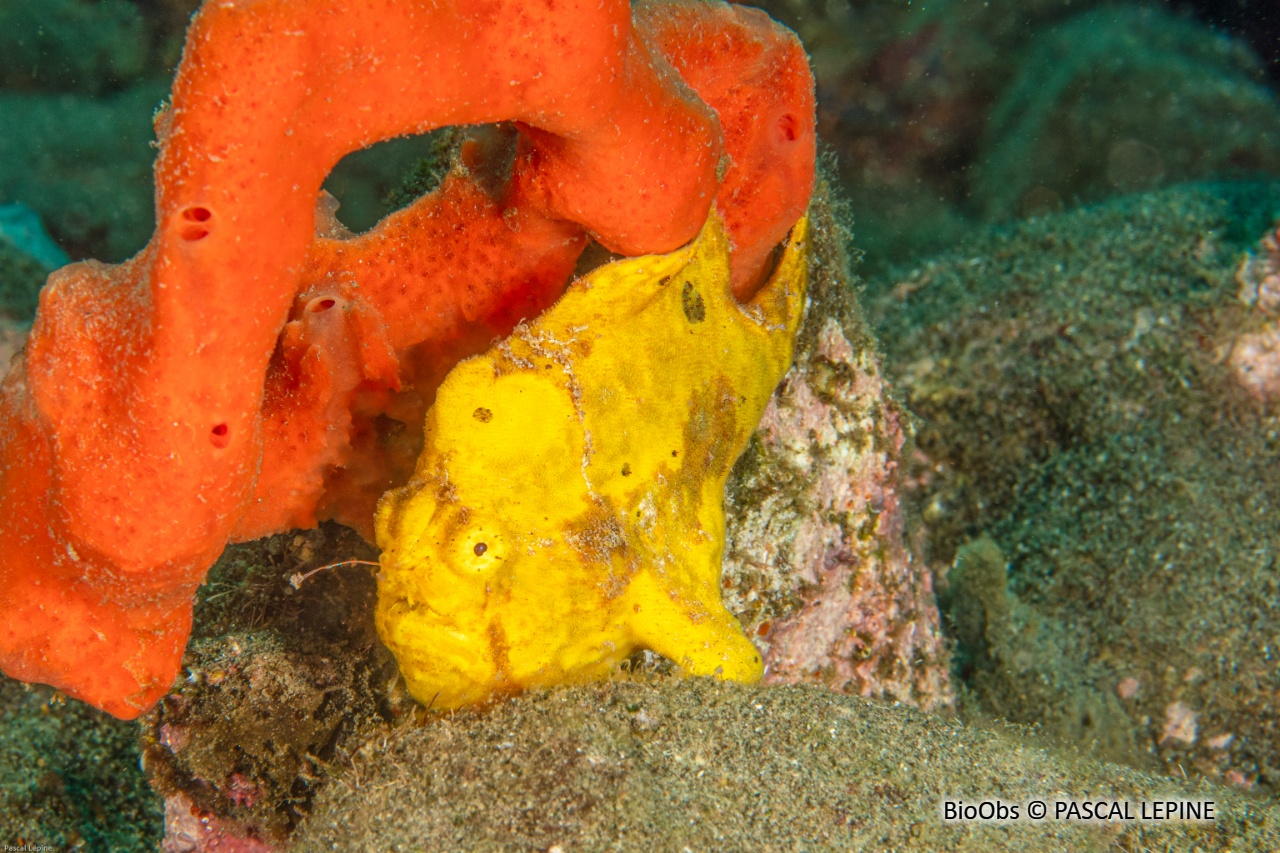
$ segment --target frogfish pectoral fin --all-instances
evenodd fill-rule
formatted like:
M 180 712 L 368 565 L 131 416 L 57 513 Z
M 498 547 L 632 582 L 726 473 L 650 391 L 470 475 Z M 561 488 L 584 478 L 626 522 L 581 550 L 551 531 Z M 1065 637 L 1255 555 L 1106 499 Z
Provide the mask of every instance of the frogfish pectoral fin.
M 761 655 L 744 634 L 738 621 L 718 600 L 702 601 L 670 593 L 660 585 L 652 571 L 643 571 L 632 580 L 628 593 L 635 614 L 630 626 L 638 644 L 662 655 L 681 667 L 686 675 L 709 676 L 747 683 L 758 682 L 763 674 Z

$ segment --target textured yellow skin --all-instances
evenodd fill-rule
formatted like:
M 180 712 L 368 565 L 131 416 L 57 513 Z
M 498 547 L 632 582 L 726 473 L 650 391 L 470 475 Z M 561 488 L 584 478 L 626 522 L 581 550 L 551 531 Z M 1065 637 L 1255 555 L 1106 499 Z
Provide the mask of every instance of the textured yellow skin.
M 447 376 L 426 419 L 424 448 L 411 483 L 382 497 L 375 521 L 382 557 L 376 624 L 416 699 L 441 710 L 532 687 L 602 678 L 639 648 L 650 648 L 679 664 L 686 673 L 752 682 L 761 676 L 760 656 L 721 601 L 719 586 L 725 526 L 723 495 L 727 474 L 749 440 L 777 383 L 790 365 L 806 287 L 807 222 L 797 223 L 772 278 L 748 305 L 738 303 L 730 291 L 727 240 L 714 214 L 697 240 L 676 253 L 618 261 L 574 282 L 555 306 L 485 353 L 461 363 Z

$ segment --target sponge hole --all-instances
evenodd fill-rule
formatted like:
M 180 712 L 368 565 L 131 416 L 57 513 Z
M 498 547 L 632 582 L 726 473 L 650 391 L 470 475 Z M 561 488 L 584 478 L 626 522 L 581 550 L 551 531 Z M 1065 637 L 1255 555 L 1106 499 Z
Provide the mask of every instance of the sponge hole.
M 320 297 L 312 300 L 307 306 L 306 310 L 310 313 L 321 313 L 332 309 L 336 304 L 336 300 L 328 297 Z
M 229 426 L 225 423 L 221 423 L 216 425 L 211 429 L 210 436 L 212 444 L 218 448 L 224 448 L 228 446 L 230 442 Z
M 211 232 L 205 224 L 211 220 L 212 214 L 210 210 L 201 206 L 193 206 L 183 210 L 180 216 L 181 220 L 180 235 L 185 241 L 194 241 L 202 239 Z
M 799 125 L 797 120 L 793 114 L 784 114 L 778 121 L 777 126 L 779 141 L 792 142 L 796 141 L 799 135 Z

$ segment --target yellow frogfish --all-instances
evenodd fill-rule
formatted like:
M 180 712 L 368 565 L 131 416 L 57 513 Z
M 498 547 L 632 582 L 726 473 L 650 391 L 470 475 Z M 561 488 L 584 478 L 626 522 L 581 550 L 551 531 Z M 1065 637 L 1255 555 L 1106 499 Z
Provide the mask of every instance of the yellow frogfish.
M 730 289 L 729 245 L 714 212 L 697 240 L 675 253 L 616 261 L 573 282 L 555 305 L 483 354 L 459 363 L 446 377 L 425 420 L 425 446 L 410 483 L 383 496 L 376 515 L 376 536 L 382 550 L 376 619 L 380 635 L 397 659 L 411 694 L 434 709 L 447 709 L 534 687 L 606 677 L 636 650 L 651 649 L 676 663 L 686 674 L 755 682 L 763 673 L 759 654 L 720 599 L 720 579 L 725 530 L 724 488 L 730 469 L 745 448 L 775 388 L 790 365 L 807 283 L 807 222 L 795 225 L 768 282 L 747 304 L 737 302 Z

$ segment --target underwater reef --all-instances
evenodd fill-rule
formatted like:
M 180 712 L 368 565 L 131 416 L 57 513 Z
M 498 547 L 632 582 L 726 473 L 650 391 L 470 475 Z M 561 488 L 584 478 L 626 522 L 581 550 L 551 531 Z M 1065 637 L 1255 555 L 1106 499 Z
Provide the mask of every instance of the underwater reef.
M 66 685 L 136 722 L 117 721 L 53 689 L 0 676 L 0 839 L 112 850 L 461 849 L 1280 850 L 1275 518 L 1280 437 L 1280 101 L 1246 48 L 1158 2 L 772 0 L 759 4 L 801 38 L 744 6 L 675 2 L 584 4 L 521 25 L 549 39 L 580 39 L 545 66 L 505 51 L 511 20 L 472 30 L 435 76 L 417 74 L 412 7 L 392 33 L 330 23 L 305 57 L 270 39 L 308 3 L 280 2 L 270 22 L 233 3 L 206 10 L 179 66 L 193 0 L 11 0 L 0 20 L 0 359 L 6 372 L 6 475 L 33 503 L 5 503 L 0 525 L 27 532 L 72 582 L 106 568 L 59 624 L 81 631 L 40 647 L 9 635 L 11 659 L 64 670 Z M 1082 796 L 1215 800 L 1214 825 L 950 824 L 939 817 L 943 800 Z M 617 145 L 595 107 L 559 100 L 556 83 L 595 78 L 580 57 L 626 64 L 630 93 L 602 85 L 587 99 L 626 129 Z M 129 617 L 104 623 L 143 650 L 122 668 L 98 653 L 86 621 L 119 606 Z M 440 118 L 397 85 L 482 92 Z M 25 354 L 40 287 L 63 254 L 105 260 L 55 272 Z M 493 579 L 534 551 L 549 561 L 519 585 Z M 371 38 L 403 63 L 364 63 Z M 297 88 L 300 67 L 322 82 L 319 100 Z M 134 511 L 135 540 L 104 539 Z M 451 646 L 461 612 L 477 630 Z M 754 342 L 726 356 L 727 330 Z M 477 81 L 492 62 L 515 77 Z M 39 504 L 51 524 L 11 510 Z M 282 165 L 256 178 L 254 156 Z M 640 307 L 607 297 L 629 286 Z

